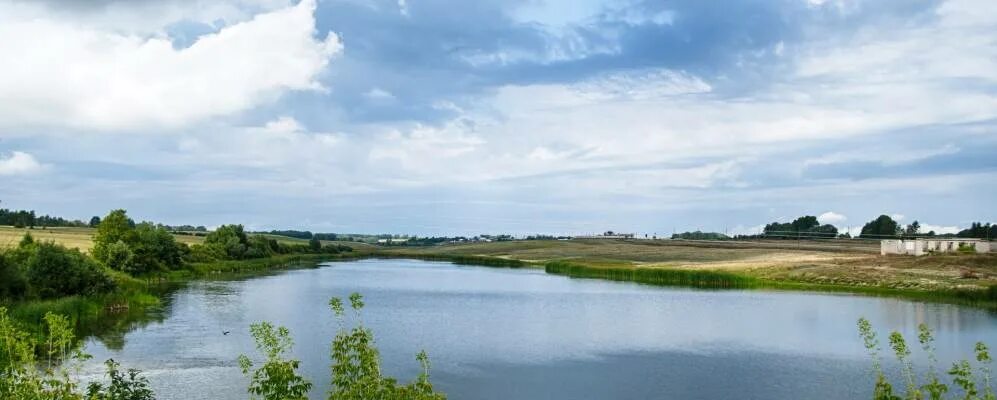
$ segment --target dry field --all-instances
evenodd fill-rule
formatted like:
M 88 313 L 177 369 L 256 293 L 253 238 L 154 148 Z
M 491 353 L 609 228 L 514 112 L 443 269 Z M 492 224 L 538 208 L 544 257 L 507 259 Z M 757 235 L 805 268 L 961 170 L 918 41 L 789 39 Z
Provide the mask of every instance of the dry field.
M 0 226 L 0 248 L 7 248 L 16 246 L 26 233 L 30 233 L 36 240 L 47 241 L 52 241 L 70 248 L 77 248 L 84 252 L 89 250 L 92 246 L 92 237 L 96 230 L 92 228 L 73 228 L 57 227 L 37 228 L 33 229 L 23 228 L 16 228 L 9 226 Z M 176 239 L 181 242 L 189 244 L 199 243 L 203 241 L 203 237 L 188 235 L 175 235 Z
M 92 228 L 73 228 L 55 227 L 30 229 L 24 228 L 16 228 L 9 226 L 0 226 L 0 249 L 16 246 L 25 233 L 30 233 L 36 240 L 53 241 L 70 248 L 78 248 L 83 251 L 87 251 L 93 246 L 92 237 L 96 230 Z M 204 236 L 199 236 L 178 234 L 174 235 L 177 241 L 190 245 L 203 242 Z M 266 236 L 288 244 L 307 244 L 307 240 L 267 234 Z M 323 241 L 323 244 L 344 244 L 355 248 L 360 247 L 365 248 L 373 247 L 365 243 Z
M 564 260 L 582 264 L 624 268 L 650 267 L 717 270 L 735 272 L 769 280 L 825 284 L 884 287 L 923 290 L 962 288 L 982 288 L 997 283 L 997 255 L 952 254 L 919 257 L 903 256 L 879 256 L 877 242 L 853 241 L 806 241 L 798 243 L 793 241 L 723 242 L 711 241 L 666 241 L 571 240 L 567 241 L 520 241 L 448 245 L 419 248 L 401 248 L 384 250 L 432 254 L 476 255 L 500 257 L 535 262 Z

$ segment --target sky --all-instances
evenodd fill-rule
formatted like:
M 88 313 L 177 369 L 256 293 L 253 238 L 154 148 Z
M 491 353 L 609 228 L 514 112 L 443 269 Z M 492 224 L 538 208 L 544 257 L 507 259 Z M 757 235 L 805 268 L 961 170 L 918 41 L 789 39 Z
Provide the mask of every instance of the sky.
M 882 213 L 939 232 L 953 232 L 975 221 L 997 221 L 997 16 L 991 0 L 740 0 L 736 1 L 662 0 L 161 0 L 0 0 L 0 206 L 81 219 L 124 207 L 134 219 L 209 226 L 239 222 L 254 230 L 293 229 L 333 232 L 441 235 L 625 232 L 659 234 L 690 230 L 751 233 L 766 223 L 808 215 L 853 231 Z

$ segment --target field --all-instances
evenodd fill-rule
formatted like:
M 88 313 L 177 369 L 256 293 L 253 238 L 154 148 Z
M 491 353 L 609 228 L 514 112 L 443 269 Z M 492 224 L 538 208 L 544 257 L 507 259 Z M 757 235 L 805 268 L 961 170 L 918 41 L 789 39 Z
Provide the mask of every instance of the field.
M 819 241 L 749 241 L 745 242 L 646 240 L 580 240 L 550 241 L 517 241 L 442 245 L 422 247 L 395 246 L 385 247 L 353 242 L 322 242 L 326 244 L 344 244 L 365 252 L 376 251 L 384 255 L 453 258 L 494 257 L 521 261 L 537 265 L 552 261 L 563 261 L 578 265 L 602 268 L 658 268 L 672 270 L 712 271 L 737 274 L 768 282 L 924 291 L 964 289 L 982 289 L 997 284 L 997 255 L 953 254 L 918 257 L 902 256 L 879 256 L 877 242 L 853 240 Z M 92 248 L 93 228 L 44 228 L 28 229 L 0 226 L 0 248 L 13 246 L 29 231 L 37 240 L 49 240 L 86 251 Z M 203 242 L 203 236 L 175 235 L 178 241 L 190 244 Z M 307 240 L 271 235 L 266 236 L 291 244 L 306 244 Z
M 30 233 L 36 240 L 47 241 L 53 241 L 70 248 L 77 248 L 85 252 L 90 250 L 93 245 L 92 238 L 96 231 L 94 228 L 74 228 L 54 227 L 29 229 L 25 228 L 16 228 L 9 226 L 0 226 L 0 248 L 15 247 L 26 233 Z M 174 236 L 178 241 L 189 245 L 203 242 L 204 237 L 184 234 L 175 234 Z M 307 244 L 308 240 L 275 235 L 264 235 L 284 243 L 293 244 Z M 363 243 L 323 241 L 323 244 L 345 244 L 355 248 L 360 247 L 368 248 L 372 246 Z
M 33 229 L 23 228 L 16 228 L 9 226 L 0 226 L 0 248 L 7 248 L 15 246 L 22 238 L 26 233 L 30 233 L 36 240 L 47 241 L 53 241 L 70 248 L 77 248 L 84 252 L 89 250 L 93 246 L 92 237 L 96 230 L 92 228 L 76 228 L 54 227 L 41 228 L 37 227 Z M 189 244 L 199 243 L 203 241 L 203 237 L 188 235 L 175 235 L 178 241 Z
M 902 256 L 879 256 L 878 243 L 853 240 L 831 241 L 760 241 L 756 242 L 607 240 L 573 240 L 569 241 L 519 241 L 447 245 L 419 248 L 403 247 L 383 250 L 388 253 L 436 255 L 488 256 L 515 259 L 538 264 L 553 261 L 564 261 L 579 265 L 603 268 L 652 268 L 728 272 L 772 282 L 868 287 L 926 291 L 957 289 L 982 289 L 997 284 L 997 255 L 954 254 L 918 257 Z

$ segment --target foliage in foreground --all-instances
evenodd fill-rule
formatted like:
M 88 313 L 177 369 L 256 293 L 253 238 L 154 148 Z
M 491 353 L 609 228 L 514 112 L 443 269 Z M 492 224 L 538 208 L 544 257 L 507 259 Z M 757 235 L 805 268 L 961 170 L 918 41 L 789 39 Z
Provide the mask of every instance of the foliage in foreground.
M 429 361 L 425 352 L 420 352 L 416 357 L 423 369 L 417 379 L 407 385 L 399 385 L 396 380 L 382 375 L 380 355 L 375 345 L 372 331 L 362 325 L 360 312 L 364 304 L 361 296 L 355 293 L 348 297 L 358 325 L 348 330 L 345 323 L 345 309 L 342 299 L 332 298 L 328 304 L 340 323 L 340 329 L 332 343 L 332 387 L 327 398 L 331 400 L 445 400 L 444 394 L 435 392 L 429 378 Z M 312 385 L 308 380 L 298 374 L 299 361 L 284 358 L 294 344 L 286 327 L 275 327 L 267 321 L 252 325 L 251 332 L 256 341 L 258 350 L 264 355 L 265 361 L 260 367 L 254 370 L 252 361 L 246 356 L 240 356 L 240 364 L 244 372 L 251 380 L 249 391 L 253 399 L 270 400 L 305 400 Z
M 895 331 L 890 334 L 888 339 L 890 347 L 900 365 L 903 378 L 903 396 L 888 380 L 883 370 L 880 354 L 881 349 L 879 340 L 869 321 L 861 317 L 858 322 L 859 333 L 872 360 L 875 379 L 873 398 L 877 400 L 919 400 L 923 399 L 940 400 L 952 389 L 958 388 L 962 395 L 953 398 L 968 400 L 997 400 L 991 384 L 991 366 L 992 360 L 987 346 L 981 342 L 976 343 L 974 350 L 977 365 L 975 369 L 969 360 L 963 360 L 954 363 L 947 373 L 952 379 L 952 387 L 941 382 L 936 366 L 937 359 L 934 353 L 934 337 L 929 328 L 923 323 L 919 325 L 918 341 L 929 361 L 929 367 L 924 377 L 923 381 L 920 385 L 911 360 L 912 353 L 901 333 Z
M 63 316 L 50 313 L 45 316 L 47 335 L 44 341 L 39 342 L 19 327 L 8 315 L 6 308 L 0 307 L 0 399 L 77 400 L 154 400 L 153 393 L 148 387 L 148 382 L 134 370 L 129 370 L 127 377 L 119 372 L 117 363 L 112 360 L 107 361 L 110 384 L 90 384 L 85 395 L 80 392 L 78 383 L 71 376 L 71 372 L 78 369 L 81 362 L 91 357 L 73 346 L 74 336 L 69 319 Z M 41 361 L 36 358 L 39 352 L 45 356 Z

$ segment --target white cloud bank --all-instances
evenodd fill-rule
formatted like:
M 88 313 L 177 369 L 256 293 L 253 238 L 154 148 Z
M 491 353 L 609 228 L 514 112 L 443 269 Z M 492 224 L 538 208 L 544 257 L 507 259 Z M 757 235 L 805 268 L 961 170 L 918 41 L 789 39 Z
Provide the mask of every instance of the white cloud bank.
M 8 176 L 13 175 L 20 175 L 33 173 L 41 171 L 44 166 L 35 159 L 32 155 L 23 152 L 15 151 L 8 156 L 0 155 L 0 175 Z
M 343 49 L 338 36 L 331 32 L 321 39 L 315 37 L 314 0 L 304 0 L 296 5 L 257 15 L 250 20 L 225 27 L 216 33 L 203 36 L 187 48 L 175 49 L 168 37 L 144 37 L 47 18 L 44 10 L 0 5 L 0 54 L 5 60 L 0 67 L 0 127 L 54 126 L 96 130 L 157 129 L 183 126 L 209 118 L 240 112 L 274 99 L 284 92 L 294 90 L 324 90 L 317 78 L 333 56 Z
M 817 217 L 818 221 L 823 224 L 836 224 L 847 220 L 847 217 L 844 215 L 836 213 L 832 211 L 829 211 L 822 214 Z

